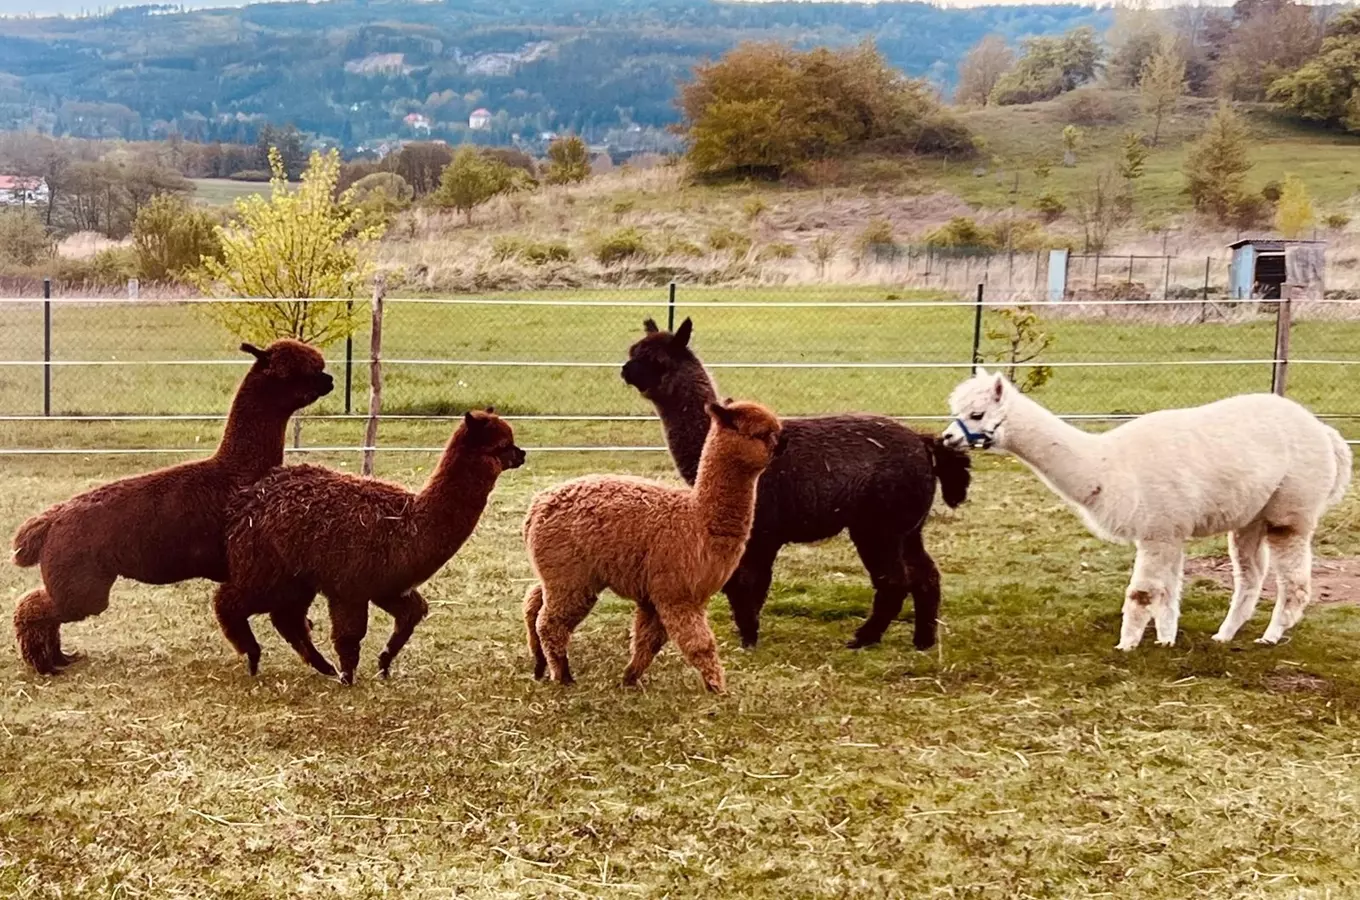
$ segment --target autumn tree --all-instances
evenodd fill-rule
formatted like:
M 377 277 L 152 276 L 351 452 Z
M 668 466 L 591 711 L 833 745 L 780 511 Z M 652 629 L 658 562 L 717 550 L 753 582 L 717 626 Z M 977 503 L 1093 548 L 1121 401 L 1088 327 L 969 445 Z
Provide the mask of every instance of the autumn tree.
M 401 150 L 383 160 L 384 168 L 399 175 L 413 188 L 416 199 L 426 197 L 438 189 L 443 172 L 455 157 L 453 152 L 446 144 L 430 142 L 415 142 L 403 146 Z
M 355 211 L 347 194 L 336 199 L 332 193 L 341 167 L 337 152 L 313 153 L 297 189 L 290 189 L 282 157 L 277 151 L 269 155 L 272 177 L 269 196 L 253 195 L 237 199 L 232 221 L 216 230 L 222 245 L 221 259 L 207 258 L 191 278 L 207 295 L 231 300 L 208 305 L 208 314 L 242 340 L 263 344 L 285 336 L 323 346 L 344 338 L 363 320 L 362 304 L 343 302 L 358 295 L 372 271 L 371 247 L 381 234 L 376 227 L 354 232 Z M 240 298 L 261 298 L 269 302 L 233 302 Z
M 1239 0 L 1233 5 L 1232 26 L 1217 61 L 1215 80 L 1218 93 L 1233 100 L 1260 101 L 1266 98 L 1268 88 L 1282 76 L 1301 67 L 1318 53 L 1324 33 L 1313 7 L 1288 0 Z
M 871 44 L 840 50 L 818 48 L 804 53 L 780 44 L 747 44 L 735 48 L 720 60 L 696 67 L 693 80 L 682 87 L 680 99 L 689 146 L 687 158 L 692 170 L 700 176 L 732 175 L 779 177 L 819 160 L 832 158 L 859 148 L 874 147 L 888 151 L 934 153 L 972 152 L 972 141 L 966 129 L 943 111 L 928 86 L 893 69 Z
M 1007 45 L 1004 38 L 998 35 L 987 35 L 971 48 L 960 63 L 958 69 L 959 80 L 954 97 L 955 104 L 984 106 L 988 103 L 992 92 L 1000 78 L 1015 64 L 1014 54 Z
M 1246 198 L 1245 177 L 1252 165 L 1247 154 L 1250 137 L 1246 124 L 1226 102 L 1220 105 L 1203 135 L 1190 148 L 1185 165 L 1188 192 L 1196 210 L 1210 214 L 1222 221 L 1228 221 L 1236 214 Z
M 32 209 L 7 208 L 0 210 L 0 265 L 6 266 L 27 267 L 49 259 L 54 251 L 54 244 L 37 211 Z
M 578 183 L 587 179 L 591 173 L 588 149 L 583 139 L 576 135 L 566 135 L 554 139 L 547 148 L 548 165 L 545 179 L 548 184 L 556 185 Z
M 1102 169 L 1071 194 L 1071 208 L 1075 218 L 1083 230 L 1084 252 L 1100 252 L 1108 246 L 1110 235 L 1128 220 L 1131 210 L 1127 192 L 1129 182 L 1122 177 L 1117 167 L 1107 167 Z
M 1144 114 L 1152 118 L 1154 124 L 1151 142 L 1157 144 L 1164 117 L 1174 109 L 1177 102 L 1186 91 L 1185 64 L 1173 38 L 1163 37 L 1154 55 L 1146 61 L 1139 85 L 1141 104 Z

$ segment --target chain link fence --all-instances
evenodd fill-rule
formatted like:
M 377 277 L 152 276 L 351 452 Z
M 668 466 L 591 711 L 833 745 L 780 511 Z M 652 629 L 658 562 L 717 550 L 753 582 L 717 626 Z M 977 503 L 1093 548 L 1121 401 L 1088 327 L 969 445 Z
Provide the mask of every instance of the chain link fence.
M 1234 394 L 1273 390 L 1284 377 L 1287 393 L 1338 426 L 1351 441 L 1360 437 L 1360 304 L 1354 301 L 1136 301 L 1046 302 L 1042 293 L 993 291 L 980 285 L 968 293 L 922 295 L 884 287 L 673 287 L 549 292 L 454 298 L 387 298 L 382 339 L 383 405 L 377 444 L 382 452 L 439 450 L 464 410 L 492 405 L 513 421 L 521 444 L 529 448 L 616 451 L 662 447 L 651 406 L 621 380 L 620 367 L 648 317 L 665 327 L 693 319 L 692 347 L 708 365 L 724 396 L 760 400 L 786 416 L 857 410 L 892 415 L 928 431 L 941 428 L 949 391 L 979 361 L 1024 379 L 1039 365 L 1049 377 L 1032 395 L 1051 409 L 1095 429 L 1155 409 L 1199 404 Z M 202 455 L 214 446 L 233 390 L 250 360 L 236 349 L 240 341 L 207 315 L 206 300 L 57 299 L 0 299 L 0 455 L 172 452 Z M 370 336 L 366 327 L 324 349 L 338 388 L 307 411 L 296 450 L 360 451 L 368 405 Z

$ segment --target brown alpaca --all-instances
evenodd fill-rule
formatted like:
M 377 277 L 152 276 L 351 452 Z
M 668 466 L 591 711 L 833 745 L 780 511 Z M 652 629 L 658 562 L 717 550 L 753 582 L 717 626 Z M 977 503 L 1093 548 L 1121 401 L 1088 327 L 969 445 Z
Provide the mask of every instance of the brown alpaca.
M 725 690 L 724 673 L 706 614 L 707 599 L 727 581 L 742 556 L 754 518 L 757 479 L 783 448 L 781 425 L 773 413 L 755 403 L 708 404 L 713 426 L 708 433 L 693 488 L 675 488 L 659 482 L 625 476 L 586 476 L 549 489 L 535 496 L 523 529 L 532 565 L 540 583 L 531 588 L 523 603 L 529 645 L 535 660 L 535 678 L 542 678 L 546 669 L 561 684 L 573 683 L 566 652 L 570 636 L 591 609 L 605 587 L 637 603 L 631 641 L 633 656 L 624 676 L 625 684 L 636 684 L 670 635 L 712 692 Z
M 60 625 L 100 614 L 108 605 L 111 586 L 119 576 L 158 586 L 200 577 L 222 582 L 226 577 L 225 517 L 228 500 L 236 490 L 250 484 L 283 461 L 286 425 L 292 414 L 331 391 L 333 383 L 319 351 L 295 340 L 281 340 L 262 350 L 245 343 L 240 348 L 257 358 L 238 388 L 217 450 L 212 457 L 109 483 L 56 505 L 23 523 L 14 537 L 14 561 L 23 568 L 40 564 L 44 586 L 20 599 L 13 618 L 22 658 L 39 673 L 50 674 L 73 661 L 60 647 Z
M 377 664 L 385 678 L 393 660 L 429 609 L 417 588 L 449 561 L 475 528 L 501 471 L 522 466 L 526 454 L 514 444 L 511 426 L 490 412 L 469 412 L 451 438 L 437 468 L 418 494 L 397 485 L 305 464 L 280 468 L 241 493 L 233 507 L 227 532 L 231 579 L 217 590 L 213 608 L 226 638 L 246 657 L 250 674 L 257 673 L 260 649 L 248 622 L 251 615 L 269 613 L 276 629 L 310 666 L 331 677 L 337 673 L 312 644 L 307 612 L 318 591 L 328 597 L 333 639 L 344 683 L 352 683 L 368 621 L 369 601 L 394 616 L 394 630 Z

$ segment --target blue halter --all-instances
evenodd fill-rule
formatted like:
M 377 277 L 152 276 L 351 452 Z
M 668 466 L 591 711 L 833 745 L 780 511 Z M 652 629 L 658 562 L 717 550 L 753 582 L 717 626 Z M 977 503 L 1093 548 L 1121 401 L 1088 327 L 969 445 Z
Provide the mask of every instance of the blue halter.
M 967 440 L 969 447 L 977 449 L 989 449 L 995 440 L 992 432 L 985 431 L 973 432 L 961 418 L 955 418 L 954 422 L 960 429 Z

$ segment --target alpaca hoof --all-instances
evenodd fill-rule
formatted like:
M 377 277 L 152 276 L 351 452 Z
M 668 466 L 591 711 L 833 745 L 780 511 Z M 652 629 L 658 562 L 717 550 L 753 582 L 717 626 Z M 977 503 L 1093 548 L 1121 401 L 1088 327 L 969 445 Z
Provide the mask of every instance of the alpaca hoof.
M 725 689 L 725 685 L 717 683 L 706 682 L 705 687 L 708 692 L 713 694 L 722 695 L 726 693 Z
M 354 682 L 354 673 L 349 671 L 339 673 L 339 680 L 341 684 L 348 685 L 352 685 Z
M 849 649 L 860 649 L 876 645 L 881 642 L 881 637 L 870 637 L 862 636 L 857 634 L 844 645 Z
M 378 671 L 381 678 L 385 679 L 389 678 L 389 672 L 392 659 L 385 650 L 379 657 L 377 665 Z
M 248 674 L 253 677 L 258 675 L 258 671 L 260 659 L 259 653 L 248 655 L 247 660 L 247 666 Z
M 1167 641 L 1158 640 L 1155 642 L 1157 647 L 1174 647 L 1175 643 L 1174 639 Z
M 913 643 L 916 650 L 922 652 L 927 651 L 934 647 L 937 639 L 933 638 L 914 638 Z
M 1283 635 L 1273 638 L 1268 634 L 1256 639 L 1255 643 L 1265 646 L 1281 646 L 1288 643 L 1289 639 Z
M 1211 640 L 1221 644 L 1225 644 L 1229 643 L 1233 640 L 1233 636 L 1224 634 L 1220 632 L 1211 636 Z
M 1136 643 L 1126 643 L 1122 642 L 1116 646 L 1116 650 L 1127 653 L 1136 649 L 1137 645 Z
M 533 676 L 536 681 L 543 681 L 547 676 L 547 665 L 546 661 L 536 661 L 534 667 Z
M 575 678 L 569 673 L 565 673 L 558 679 L 558 683 L 563 686 L 570 686 L 575 684 Z

